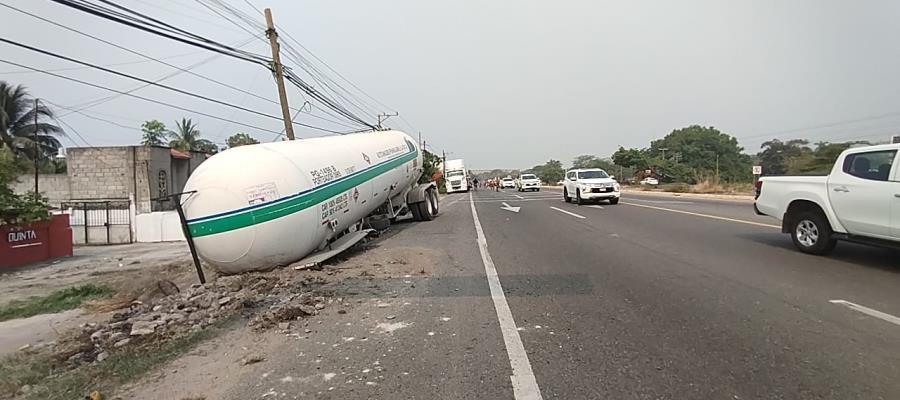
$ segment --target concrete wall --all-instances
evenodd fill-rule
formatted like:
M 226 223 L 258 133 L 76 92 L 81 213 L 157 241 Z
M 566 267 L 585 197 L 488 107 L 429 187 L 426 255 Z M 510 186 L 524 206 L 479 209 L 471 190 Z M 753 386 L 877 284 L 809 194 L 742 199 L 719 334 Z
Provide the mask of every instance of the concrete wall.
M 48 202 L 53 206 L 58 207 L 62 201 L 70 199 L 70 181 L 67 174 L 39 174 L 38 188 L 42 195 L 48 198 Z M 12 185 L 13 191 L 18 194 L 25 194 L 34 190 L 34 174 L 27 174 L 18 176 L 18 181 Z
M 185 241 L 185 239 L 177 212 L 173 211 L 164 211 L 136 215 L 135 219 L 136 241 L 141 242 Z
M 72 199 L 93 199 L 128 198 L 133 189 L 133 177 L 131 165 L 132 152 L 130 147 L 92 147 L 88 148 L 67 148 L 67 169 L 70 180 Z

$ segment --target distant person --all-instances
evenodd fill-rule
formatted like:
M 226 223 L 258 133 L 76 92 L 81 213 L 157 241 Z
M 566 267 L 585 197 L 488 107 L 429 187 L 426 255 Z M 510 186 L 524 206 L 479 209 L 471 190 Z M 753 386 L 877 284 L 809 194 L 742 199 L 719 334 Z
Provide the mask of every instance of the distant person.
M 474 177 L 472 182 L 473 184 L 473 188 L 477 191 L 479 183 L 479 181 L 477 177 Z

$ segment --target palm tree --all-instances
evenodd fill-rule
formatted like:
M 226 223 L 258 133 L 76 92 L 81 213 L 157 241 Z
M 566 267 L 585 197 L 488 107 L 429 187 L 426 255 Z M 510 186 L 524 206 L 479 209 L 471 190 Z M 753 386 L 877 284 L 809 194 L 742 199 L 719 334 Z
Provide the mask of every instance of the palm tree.
M 25 87 L 21 85 L 14 86 L 0 80 L 0 147 L 8 147 L 16 156 L 24 156 L 32 160 L 36 157 L 40 159 L 49 159 L 57 154 L 61 144 L 55 136 L 64 134 L 63 130 L 58 126 L 42 121 L 53 117 L 53 112 L 45 106 L 40 104 L 35 108 L 34 99 L 30 97 Z M 35 114 L 37 114 L 38 120 L 35 124 Z M 37 144 L 37 154 L 35 150 L 35 140 Z
M 169 131 L 169 135 L 172 139 L 169 144 L 170 147 L 182 151 L 194 151 L 211 152 L 211 150 L 216 148 L 215 144 L 208 140 L 200 138 L 200 131 L 197 129 L 198 125 L 193 123 L 191 119 L 183 118 L 180 122 L 176 120 L 176 131 Z

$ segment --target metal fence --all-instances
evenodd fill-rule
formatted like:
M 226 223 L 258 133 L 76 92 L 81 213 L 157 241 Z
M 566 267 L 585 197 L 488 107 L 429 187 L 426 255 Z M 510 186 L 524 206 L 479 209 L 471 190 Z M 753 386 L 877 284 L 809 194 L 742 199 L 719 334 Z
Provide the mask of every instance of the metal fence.
M 133 243 L 131 213 L 130 208 L 131 204 L 129 199 L 93 199 L 89 200 L 74 200 L 63 202 L 61 206 L 62 210 L 70 214 L 70 223 L 73 233 L 73 242 L 79 244 L 112 244 Z

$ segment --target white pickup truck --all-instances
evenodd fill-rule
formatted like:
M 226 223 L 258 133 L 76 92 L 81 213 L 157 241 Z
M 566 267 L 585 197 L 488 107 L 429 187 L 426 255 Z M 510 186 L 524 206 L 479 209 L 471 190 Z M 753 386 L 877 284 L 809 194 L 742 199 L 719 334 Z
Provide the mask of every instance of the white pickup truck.
M 839 157 L 828 176 L 784 176 L 760 178 L 757 184 L 757 197 L 754 208 L 758 214 L 772 216 L 782 221 L 782 231 L 791 234 L 792 241 L 800 251 L 812 254 L 825 254 L 833 249 L 838 239 L 891 247 L 900 248 L 900 158 L 900 144 L 889 144 L 846 149 Z

